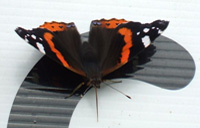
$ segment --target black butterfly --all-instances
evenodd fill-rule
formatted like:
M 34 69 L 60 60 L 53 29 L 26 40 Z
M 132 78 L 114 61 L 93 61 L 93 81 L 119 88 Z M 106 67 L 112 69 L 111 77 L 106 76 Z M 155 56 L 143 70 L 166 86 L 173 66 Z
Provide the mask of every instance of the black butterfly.
M 169 23 L 168 21 L 158 20 L 151 23 L 141 24 L 143 23 L 137 22 L 127 21 L 123 19 L 111 19 L 109 20 L 103 19 L 99 20 L 92 20 L 89 33 L 89 39 L 87 40 L 81 37 L 76 28 L 74 23 L 54 22 L 46 22 L 42 25 L 37 28 L 31 30 L 27 30 L 23 28 L 19 27 L 15 30 L 19 36 L 26 40 L 30 44 L 49 57 L 58 63 L 62 65 L 68 69 L 86 78 L 86 80 L 78 85 L 74 90 L 70 96 L 74 94 L 81 86 L 85 85 L 89 87 L 94 87 L 96 91 L 100 87 L 100 83 L 104 80 L 103 78 L 107 75 L 111 73 L 119 68 L 131 60 L 137 55 L 151 44 L 167 27 Z

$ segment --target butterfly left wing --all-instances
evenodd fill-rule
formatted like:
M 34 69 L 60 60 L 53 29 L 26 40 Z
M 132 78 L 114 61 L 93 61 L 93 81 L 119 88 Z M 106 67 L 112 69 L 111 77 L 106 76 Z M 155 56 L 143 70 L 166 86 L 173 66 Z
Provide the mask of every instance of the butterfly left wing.
M 90 42 L 95 48 L 99 53 L 100 66 L 101 66 L 103 76 L 104 76 L 110 73 L 119 68 L 125 64 L 135 56 L 138 54 L 150 45 L 167 27 L 169 22 L 167 21 L 158 20 L 151 23 L 142 24 L 138 22 L 127 21 L 122 19 L 120 20 L 116 19 L 112 19 L 108 20 L 103 19 L 101 20 L 96 20 L 92 22 L 91 33 L 89 37 L 91 41 Z M 104 40 L 102 39 L 101 42 L 100 42 L 94 38 L 96 35 L 97 39 L 99 35 L 103 35 L 100 37 L 102 38 L 108 38 Z
M 31 30 L 27 30 L 20 27 L 19 27 L 15 30 L 19 36 L 26 40 L 26 41 L 37 49 L 41 52 L 49 57 L 58 63 L 62 65 L 68 69 L 80 75 L 85 76 L 86 76 L 82 69 L 82 65 L 81 63 L 79 49 L 81 45 L 80 35 L 79 34 L 74 24 L 74 23 L 54 22 L 45 22 L 44 24 L 37 28 Z

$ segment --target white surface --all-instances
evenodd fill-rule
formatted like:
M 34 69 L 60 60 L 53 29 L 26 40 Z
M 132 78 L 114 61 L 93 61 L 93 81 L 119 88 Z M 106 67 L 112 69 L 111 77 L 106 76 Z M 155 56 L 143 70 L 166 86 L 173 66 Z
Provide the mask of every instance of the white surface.
M 83 98 L 78 104 L 73 114 L 70 124 L 70 128 L 129 128 L 133 127 L 140 128 L 150 128 L 148 127 L 157 128 L 193 128 L 200 127 L 199 116 L 200 113 L 198 103 L 199 105 L 199 94 L 193 93 L 193 90 L 187 91 L 187 95 L 185 90 L 173 91 L 161 89 L 143 82 L 131 80 L 126 80 L 124 79 L 122 83 L 118 84 L 113 84 L 112 86 L 132 97 L 132 101 L 123 95 L 107 86 L 103 86 L 98 92 L 99 102 L 99 120 L 97 123 L 96 110 L 95 93 L 93 89 L 88 93 Z
M 99 95 L 99 112 L 100 116 L 99 123 L 96 123 L 96 112 L 93 103 L 95 100 L 90 98 L 94 98 L 92 90 L 82 99 L 75 111 L 70 127 L 75 127 L 76 124 L 82 127 L 89 127 L 89 125 L 95 127 L 104 127 L 108 128 L 117 127 L 134 127 L 145 128 L 151 126 L 159 128 L 168 127 L 172 128 L 178 126 L 184 128 L 190 127 L 195 128 L 200 127 L 200 72 L 199 68 L 200 64 L 200 41 L 199 43 L 200 37 L 199 31 L 200 27 L 200 0 L 181 0 L 183 1 L 175 0 L 172 1 L 168 0 L 145 0 L 141 1 L 135 0 L 121 0 L 111 1 L 103 0 L 99 1 L 89 0 L 58 0 L 54 1 L 40 0 L 29 1 L 25 0 L 0 0 L 0 7 L 0 87 L 0 128 L 6 128 L 12 104 L 17 91 L 23 80 L 33 65 L 38 61 L 41 56 L 41 54 L 22 40 L 14 31 L 17 26 L 21 26 L 25 28 L 31 28 L 36 27 L 46 21 L 56 20 L 54 21 L 75 22 L 78 28 L 81 33 L 88 31 L 91 20 L 103 18 L 123 18 L 130 20 L 145 22 L 150 22 L 157 19 L 170 20 L 170 25 L 164 33 L 164 35 L 178 42 L 190 52 L 194 59 L 196 64 L 196 74 L 190 85 L 183 89 L 178 91 L 169 91 L 156 88 L 147 84 L 136 81 L 130 82 L 124 80 L 121 86 L 117 86 L 122 91 L 130 93 L 133 99 L 133 102 L 106 87 L 102 89 Z M 78 120 L 79 116 L 83 116 L 85 111 L 87 115 L 80 119 L 83 121 Z M 87 105 L 87 109 L 82 107 Z

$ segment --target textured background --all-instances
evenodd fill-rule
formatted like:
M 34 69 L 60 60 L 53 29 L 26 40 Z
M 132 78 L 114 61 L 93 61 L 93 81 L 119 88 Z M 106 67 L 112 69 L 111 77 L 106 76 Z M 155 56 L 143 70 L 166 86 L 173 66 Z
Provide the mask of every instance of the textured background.
M 144 22 L 150 22 L 156 19 L 165 19 L 170 21 L 170 25 L 163 35 L 168 37 L 176 41 L 189 51 L 195 61 L 196 67 L 196 71 L 193 81 L 185 88 L 178 91 L 172 91 L 164 90 L 151 86 L 146 83 L 138 81 L 131 81 L 132 85 L 128 80 L 122 81 L 127 87 L 115 85 L 121 90 L 133 96 L 133 102 L 128 101 L 124 97 L 112 90 L 106 87 L 102 88 L 99 94 L 100 114 L 100 120 L 98 124 L 96 121 L 95 104 L 94 95 L 92 90 L 84 97 L 78 105 L 75 111 L 71 121 L 70 127 L 78 128 L 77 124 L 82 127 L 128 127 L 132 126 L 144 128 L 149 126 L 160 127 L 179 127 L 186 128 L 191 127 L 195 128 L 200 127 L 200 85 L 200 72 L 199 68 L 200 62 L 200 52 L 199 54 L 200 44 L 199 42 L 200 38 L 199 32 L 200 26 L 200 9 L 199 11 L 200 3 L 198 0 L 184 0 L 180 1 L 178 0 L 170 1 L 150 0 L 138 1 L 134 0 L 112 1 L 114 2 L 104 0 L 100 1 L 60 0 L 55 1 L 39 0 L 32 1 L 20 0 L 16 1 L 12 0 L 1 0 L 0 5 L 0 63 L 0 128 L 6 128 L 9 115 L 13 101 L 19 87 L 29 71 L 42 55 L 33 48 L 24 42 L 15 34 L 14 29 L 18 26 L 22 26 L 26 28 L 31 28 L 37 26 L 45 21 L 52 21 L 52 20 L 69 22 L 74 21 L 81 33 L 88 31 L 90 21 L 94 19 L 115 17 Z M 129 88 L 132 87 L 134 82 L 134 88 Z

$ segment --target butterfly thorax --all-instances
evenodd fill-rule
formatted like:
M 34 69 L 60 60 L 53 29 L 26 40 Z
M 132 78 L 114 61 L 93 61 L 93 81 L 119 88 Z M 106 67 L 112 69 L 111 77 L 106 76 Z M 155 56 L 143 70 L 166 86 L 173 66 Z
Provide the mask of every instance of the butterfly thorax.
M 102 83 L 102 75 L 100 69 L 100 68 L 96 62 L 94 61 L 88 62 L 88 61 L 84 63 L 84 71 L 86 74 L 87 84 L 85 85 L 90 86 L 91 86 L 99 88 L 100 86 L 101 81 Z
M 93 46 L 91 46 L 88 42 L 84 42 L 82 46 L 81 47 L 81 62 L 83 67 L 83 71 L 85 72 L 87 80 L 88 81 L 86 85 L 89 86 L 91 86 L 99 88 L 100 86 L 101 81 L 102 83 L 102 77 L 101 70 L 98 58 L 98 54 L 97 53 L 94 49 Z

